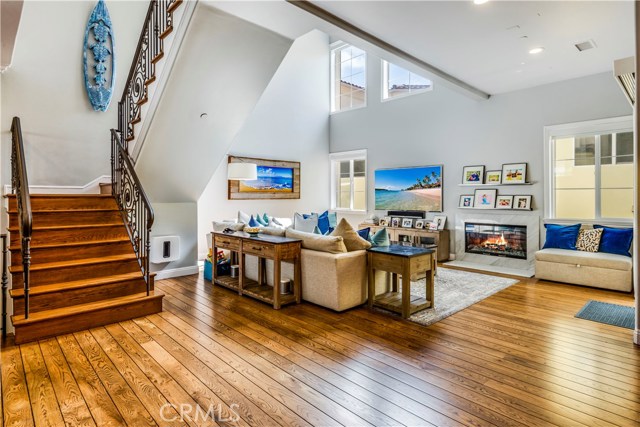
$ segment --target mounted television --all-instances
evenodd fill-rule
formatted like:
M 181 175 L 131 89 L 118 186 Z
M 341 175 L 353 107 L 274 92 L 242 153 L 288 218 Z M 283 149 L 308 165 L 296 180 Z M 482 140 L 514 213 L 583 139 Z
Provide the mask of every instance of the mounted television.
M 389 169 L 380 169 L 375 171 L 375 210 L 415 210 L 437 212 L 442 212 L 442 165 L 413 167 Z

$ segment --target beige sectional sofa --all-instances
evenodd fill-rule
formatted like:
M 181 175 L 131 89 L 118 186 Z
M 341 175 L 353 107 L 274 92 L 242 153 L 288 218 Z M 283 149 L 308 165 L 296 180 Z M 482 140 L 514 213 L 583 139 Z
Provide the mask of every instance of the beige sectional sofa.
M 588 252 L 564 249 L 547 248 L 536 252 L 535 259 L 535 274 L 536 278 L 613 290 L 629 292 L 632 290 L 632 258 L 627 256 L 600 252 Z

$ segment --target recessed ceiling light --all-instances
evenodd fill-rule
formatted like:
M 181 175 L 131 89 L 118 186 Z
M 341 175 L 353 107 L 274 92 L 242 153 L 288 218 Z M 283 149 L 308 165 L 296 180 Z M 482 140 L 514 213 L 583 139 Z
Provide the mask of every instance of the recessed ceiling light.
M 479 5 L 483 4 L 488 2 L 490 0 L 473 0 L 474 4 Z
M 542 47 L 537 47 L 530 50 L 529 49 L 529 54 L 538 54 L 544 51 L 544 48 Z

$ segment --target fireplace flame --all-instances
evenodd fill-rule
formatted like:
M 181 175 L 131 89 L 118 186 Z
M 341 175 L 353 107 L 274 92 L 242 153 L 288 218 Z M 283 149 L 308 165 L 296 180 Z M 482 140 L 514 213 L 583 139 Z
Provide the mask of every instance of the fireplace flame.
M 500 248 L 505 248 L 508 244 L 504 237 L 504 233 L 502 233 L 499 238 L 497 237 L 488 239 L 484 242 L 481 244 L 485 247 Z

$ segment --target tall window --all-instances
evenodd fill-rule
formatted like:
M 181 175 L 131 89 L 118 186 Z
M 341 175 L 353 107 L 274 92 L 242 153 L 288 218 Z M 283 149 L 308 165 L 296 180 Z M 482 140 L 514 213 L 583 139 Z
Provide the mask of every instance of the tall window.
M 367 187 L 366 176 L 366 150 L 353 151 L 330 154 L 331 168 L 332 209 L 339 210 L 366 211 L 366 191 Z
M 334 112 L 349 110 L 366 106 L 366 53 L 362 50 L 350 45 L 342 44 L 333 50 L 331 55 L 332 67 L 331 66 L 332 94 L 331 98 L 332 106 L 331 111 Z
M 429 79 L 425 78 L 406 69 L 384 60 L 382 60 L 383 87 L 382 96 L 383 100 L 393 99 L 404 96 L 426 92 L 432 89 L 432 83 Z
M 615 220 L 629 220 L 633 218 L 634 179 L 632 118 L 624 117 L 548 127 L 544 129 L 548 146 L 545 151 L 549 185 L 546 186 L 547 214 L 548 218 L 563 219 L 598 220 L 606 219 Z

